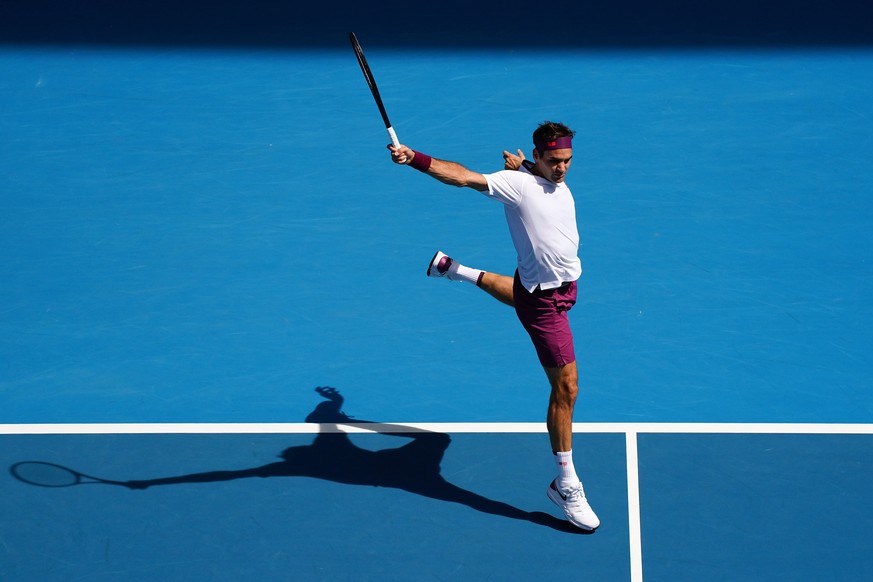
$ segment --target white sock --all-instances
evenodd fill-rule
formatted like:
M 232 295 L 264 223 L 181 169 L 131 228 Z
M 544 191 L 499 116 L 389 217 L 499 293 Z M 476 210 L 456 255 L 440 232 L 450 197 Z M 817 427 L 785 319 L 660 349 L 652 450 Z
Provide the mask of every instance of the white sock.
M 463 281 L 477 285 L 484 272 L 480 270 L 467 267 L 453 260 L 447 272 L 447 276 L 450 280 L 457 281 Z
M 580 482 L 575 470 L 571 451 L 554 453 L 556 463 L 558 470 L 558 474 L 557 485 L 559 489 L 570 489 Z

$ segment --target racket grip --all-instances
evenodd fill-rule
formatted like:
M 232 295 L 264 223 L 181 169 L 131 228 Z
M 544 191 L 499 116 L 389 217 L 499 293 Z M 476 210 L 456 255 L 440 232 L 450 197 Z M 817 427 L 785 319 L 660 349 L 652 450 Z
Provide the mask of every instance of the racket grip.
M 393 128 L 393 127 L 388 126 L 390 127 L 387 127 L 387 131 L 392 144 L 396 147 L 397 147 L 401 144 L 400 143 L 396 134 Z

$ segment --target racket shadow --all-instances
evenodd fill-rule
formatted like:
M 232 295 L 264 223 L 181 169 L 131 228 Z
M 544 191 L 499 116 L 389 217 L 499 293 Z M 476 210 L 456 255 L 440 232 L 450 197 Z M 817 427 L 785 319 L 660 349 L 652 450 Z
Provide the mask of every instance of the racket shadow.
M 250 478 L 307 477 L 347 484 L 398 489 L 432 499 L 464 505 L 474 510 L 499 517 L 524 521 L 563 532 L 583 535 L 589 533 L 545 512 L 528 512 L 501 501 L 495 500 L 448 482 L 441 474 L 440 464 L 451 442 L 449 434 L 427 431 L 402 425 L 393 425 L 351 419 L 341 411 L 343 398 L 335 388 L 321 387 L 315 389 L 325 399 L 307 417 L 305 421 L 320 424 L 320 431 L 311 444 L 287 448 L 278 456 L 283 460 L 261 466 L 236 470 L 220 470 L 179 475 L 145 480 L 109 481 L 86 475 L 87 480 L 136 490 L 183 484 L 219 482 Z M 383 435 L 401 437 L 410 440 L 401 446 L 373 451 L 356 446 L 338 425 L 368 428 Z M 81 473 L 63 467 L 72 475 L 69 485 L 85 482 L 75 477 Z M 38 485 L 33 479 L 19 479 L 23 482 Z

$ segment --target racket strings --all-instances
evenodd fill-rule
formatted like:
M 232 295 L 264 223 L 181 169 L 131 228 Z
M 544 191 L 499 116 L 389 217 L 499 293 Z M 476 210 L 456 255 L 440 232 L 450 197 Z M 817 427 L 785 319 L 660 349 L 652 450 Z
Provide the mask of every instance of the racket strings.
M 74 485 L 80 482 L 80 478 L 78 474 L 71 470 L 61 466 L 48 463 L 36 462 L 22 462 L 13 466 L 11 470 L 13 474 L 16 478 L 29 484 L 47 487 L 65 487 Z

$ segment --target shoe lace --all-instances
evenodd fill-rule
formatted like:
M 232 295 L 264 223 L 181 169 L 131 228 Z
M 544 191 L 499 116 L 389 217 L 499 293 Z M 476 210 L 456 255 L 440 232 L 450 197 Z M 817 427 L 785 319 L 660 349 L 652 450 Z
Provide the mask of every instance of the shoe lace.
M 566 503 L 576 505 L 581 505 L 587 503 L 582 484 L 580 483 L 569 490 L 565 492 L 566 498 Z

